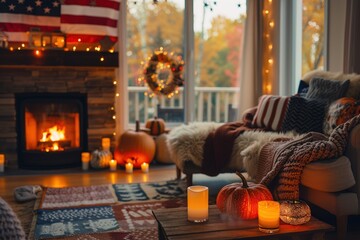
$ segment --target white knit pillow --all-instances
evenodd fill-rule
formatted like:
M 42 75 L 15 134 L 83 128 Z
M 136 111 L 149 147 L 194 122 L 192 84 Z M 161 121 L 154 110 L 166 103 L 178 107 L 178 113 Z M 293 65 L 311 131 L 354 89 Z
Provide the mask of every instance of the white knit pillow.
M 285 116 L 286 111 L 290 97 L 286 97 L 270 95 L 264 95 L 260 97 L 258 106 L 252 123 L 253 127 L 264 128 L 267 130 L 278 131 L 281 129 L 282 123 Z

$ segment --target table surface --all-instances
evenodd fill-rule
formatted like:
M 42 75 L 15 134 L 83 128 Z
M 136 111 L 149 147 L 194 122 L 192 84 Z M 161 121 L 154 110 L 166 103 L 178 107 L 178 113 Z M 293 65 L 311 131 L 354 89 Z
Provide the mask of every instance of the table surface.
M 311 219 L 307 224 L 293 226 L 281 222 L 279 231 L 271 234 L 260 232 L 258 228 L 258 219 L 248 220 L 244 220 L 231 218 L 223 214 L 222 215 L 215 205 L 209 205 L 209 220 L 204 223 L 194 223 L 187 221 L 187 207 L 162 209 L 154 210 L 153 213 L 158 223 L 159 229 L 159 239 L 184 239 L 188 240 L 201 239 L 239 239 L 264 238 L 277 236 L 282 237 L 293 236 L 301 234 L 318 234 L 322 235 L 326 232 L 336 230 L 333 226 L 323 222 L 313 217 Z

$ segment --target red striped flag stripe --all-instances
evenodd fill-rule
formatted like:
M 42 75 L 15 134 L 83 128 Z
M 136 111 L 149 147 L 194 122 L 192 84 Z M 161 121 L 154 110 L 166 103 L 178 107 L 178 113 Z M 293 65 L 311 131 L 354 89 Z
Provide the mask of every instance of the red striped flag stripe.
M 65 15 L 61 15 L 61 22 L 62 24 L 66 23 L 71 24 L 83 24 L 102 25 L 116 28 L 117 26 L 117 20 L 106 18 L 99 17 L 83 16 L 67 15 L 63 14 Z
M 91 0 L 67 0 L 63 2 L 65 3 L 63 4 L 70 5 L 88 6 L 99 7 L 111 8 L 117 10 L 118 10 L 120 5 L 120 2 L 115 0 L 116 1 L 104 0 L 98 1 L 94 1 L 94 3 L 92 6 Z

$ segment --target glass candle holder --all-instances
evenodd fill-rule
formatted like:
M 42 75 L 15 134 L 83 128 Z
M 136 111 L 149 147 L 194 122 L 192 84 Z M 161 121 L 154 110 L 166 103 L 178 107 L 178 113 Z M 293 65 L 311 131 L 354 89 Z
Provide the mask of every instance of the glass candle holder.
M 200 222 L 204 222 L 208 220 L 208 187 L 204 186 L 189 186 L 187 189 L 187 205 L 188 217 L 188 221 L 199 223 Z
M 273 201 L 259 201 L 258 204 L 258 220 L 259 230 L 262 232 L 269 233 L 273 233 L 279 231 L 280 206 L 279 202 Z

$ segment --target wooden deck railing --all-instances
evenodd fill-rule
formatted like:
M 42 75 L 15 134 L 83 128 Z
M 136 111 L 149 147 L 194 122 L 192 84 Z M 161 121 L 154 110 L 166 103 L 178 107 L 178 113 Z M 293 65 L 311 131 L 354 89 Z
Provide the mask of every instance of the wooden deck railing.
M 231 103 L 235 108 L 237 105 L 237 97 L 239 93 L 239 88 L 233 87 L 195 87 L 196 102 L 195 111 L 195 121 L 207 121 L 224 122 L 228 121 L 228 107 Z M 144 94 L 148 89 L 146 87 L 128 86 L 129 100 L 129 123 L 132 124 L 137 120 L 144 122 L 148 119 L 157 116 L 157 103 L 162 107 L 175 107 L 184 108 L 183 91 L 181 87 L 179 94 L 169 99 L 165 96 L 156 96 L 152 98 L 149 97 Z

